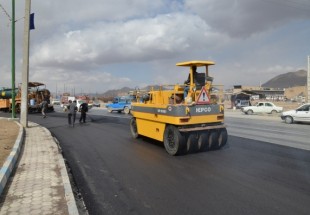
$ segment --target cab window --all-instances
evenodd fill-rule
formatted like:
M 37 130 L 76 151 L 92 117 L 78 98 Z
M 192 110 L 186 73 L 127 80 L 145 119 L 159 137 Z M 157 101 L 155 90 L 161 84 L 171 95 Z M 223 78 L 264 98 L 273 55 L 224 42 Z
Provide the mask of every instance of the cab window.
M 121 98 L 119 102 L 122 103 L 122 102 L 125 103 L 126 101 L 126 99 L 122 98 Z
M 309 111 L 310 107 L 310 105 L 307 105 L 303 106 L 296 110 L 299 111 Z

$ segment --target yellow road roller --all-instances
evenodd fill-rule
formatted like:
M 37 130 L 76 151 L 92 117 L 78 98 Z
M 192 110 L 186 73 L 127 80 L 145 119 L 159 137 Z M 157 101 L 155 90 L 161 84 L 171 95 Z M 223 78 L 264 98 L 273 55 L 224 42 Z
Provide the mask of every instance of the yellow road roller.
M 155 86 L 144 92 L 134 91 L 136 101 L 132 102 L 131 108 L 132 117 L 130 121 L 130 130 L 133 138 L 137 138 L 143 136 L 163 142 L 166 150 L 171 155 L 178 155 L 221 148 L 226 144 L 228 136 L 226 128 L 224 124 L 224 105 L 220 103 L 219 98 L 214 93 L 217 89 L 212 85 L 213 79 L 209 74 L 209 66 L 216 64 L 211 61 L 188 61 L 178 63 L 175 65 L 189 68 L 189 73 L 186 81 L 182 84 Z M 197 71 L 198 69 L 203 71 Z

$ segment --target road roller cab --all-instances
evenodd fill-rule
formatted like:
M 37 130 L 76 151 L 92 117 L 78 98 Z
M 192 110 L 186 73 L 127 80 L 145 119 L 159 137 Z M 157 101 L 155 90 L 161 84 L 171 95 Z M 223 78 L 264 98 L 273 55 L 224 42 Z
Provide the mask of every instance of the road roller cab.
M 227 131 L 224 124 L 224 106 L 218 101 L 222 98 L 215 92 L 217 88 L 212 84 L 213 78 L 209 76 L 209 66 L 214 65 L 213 61 L 190 61 L 178 63 L 175 65 L 189 68 L 188 80 L 183 84 L 157 86 L 151 87 L 148 92 L 135 92 L 137 100 L 132 103 L 132 108 L 131 112 L 133 116 L 130 122 L 130 128 L 132 136 L 137 139 L 140 136 L 145 136 L 163 142 L 166 150 L 171 155 L 176 155 L 221 148 L 227 141 Z M 203 69 L 203 72 L 196 72 L 197 68 Z

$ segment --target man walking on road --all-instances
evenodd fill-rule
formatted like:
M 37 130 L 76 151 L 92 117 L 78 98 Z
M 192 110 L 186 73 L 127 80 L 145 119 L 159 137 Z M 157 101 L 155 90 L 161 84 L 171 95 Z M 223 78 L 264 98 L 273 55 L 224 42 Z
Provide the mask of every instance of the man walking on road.
M 43 118 L 46 118 L 46 113 L 45 113 L 47 109 L 48 105 L 48 103 L 46 99 L 45 98 L 41 104 L 41 112 L 43 116 Z
M 86 120 L 86 112 L 88 112 L 88 104 L 84 102 L 84 104 L 83 102 L 80 106 L 81 115 L 79 121 L 81 124 L 82 120 L 84 124 Z
M 69 100 L 69 104 L 68 109 L 69 109 L 68 118 L 68 123 L 70 127 L 71 123 L 74 128 L 74 125 L 76 117 L 77 106 L 76 105 L 76 101 L 72 102 L 72 100 Z

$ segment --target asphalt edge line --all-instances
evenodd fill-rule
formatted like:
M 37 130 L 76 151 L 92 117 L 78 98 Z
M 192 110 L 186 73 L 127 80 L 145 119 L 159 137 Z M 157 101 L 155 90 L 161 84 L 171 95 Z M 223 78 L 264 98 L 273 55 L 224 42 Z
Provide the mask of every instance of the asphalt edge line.
M 4 190 L 8 180 L 9 179 L 19 157 L 21 149 L 24 139 L 24 129 L 21 124 L 16 121 L 12 120 L 19 126 L 19 133 L 16 140 L 11 152 L 10 153 L 3 165 L 0 171 L 0 195 L 2 195 L 3 190 Z M 10 120 L 12 119 L 8 119 L 8 121 Z
M 42 126 L 41 126 L 45 131 L 47 134 L 51 136 L 53 140 L 57 147 L 58 157 L 58 162 L 60 169 L 62 180 L 64 185 L 65 195 L 66 200 L 68 208 L 68 211 L 70 215 L 79 215 L 79 214 L 75 200 L 72 189 L 68 174 L 66 168 L 63 156 L 62 155 L 59 151 L 58 145 L 54 138 L 52 136 L 50 131 L 46 128 Z

